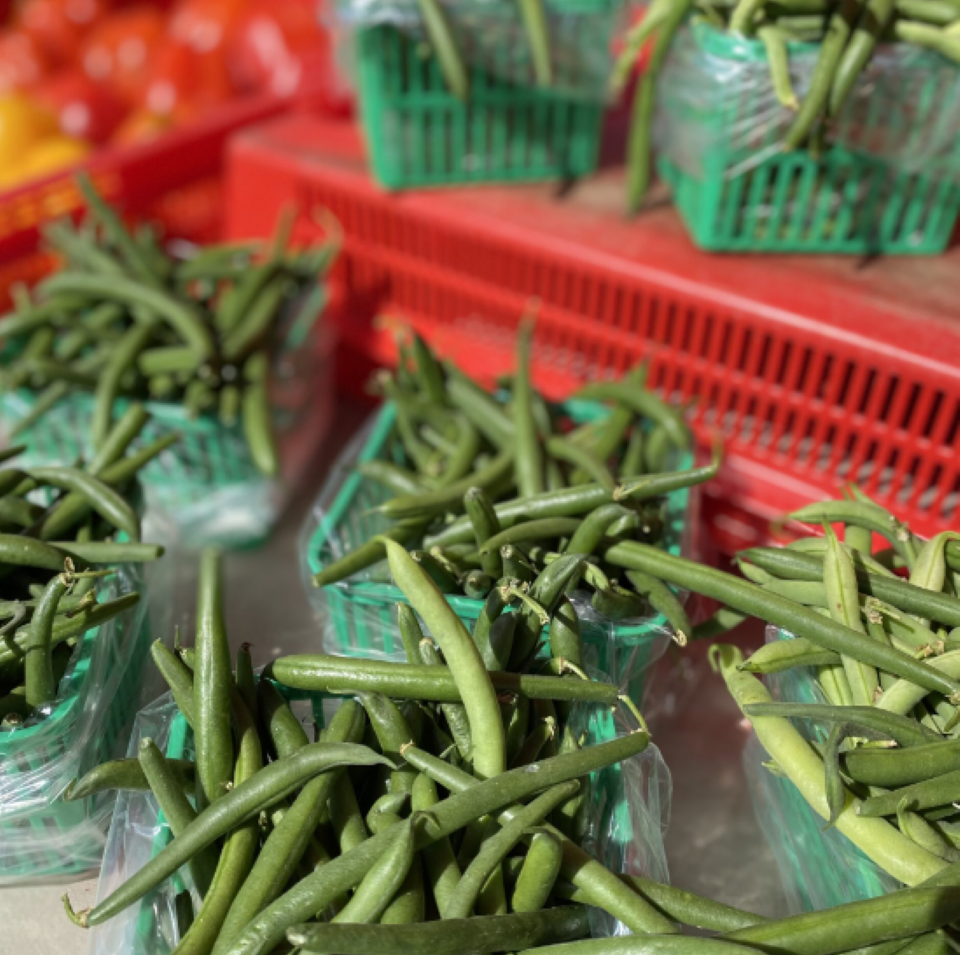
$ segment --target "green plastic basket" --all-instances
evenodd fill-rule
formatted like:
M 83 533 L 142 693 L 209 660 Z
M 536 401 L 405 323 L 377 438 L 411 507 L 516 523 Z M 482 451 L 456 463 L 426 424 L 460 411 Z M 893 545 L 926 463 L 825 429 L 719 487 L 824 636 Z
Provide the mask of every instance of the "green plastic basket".
M 134 450 L 171 433 L 180 435 L 178 442 L 150 462 L 139 474 L 149 519 L 159 522 L 158 532 L 166 538 L 168 526 L 186 546 L 249 546 L 265 539 L 281 511 L 284 482 L 266 477 L 256 468 L 240 425 L 225 427 L 215 415 L 189 416 L 181 403 L 145 402 L 150 419 L 133 446 Z M 325 367 L 332 347 L 328 331 L 308 338 L 309 346 L 287 351 L 277 363 L 273 384 L 274 426 L 279 437 L 285 478 L 309 459 L 331 411 L 330 387 L 318 383 L 329 380 Z M 90 459 L 89 430 L 95 399 L 90 393 L 75 392 L 56 405 L 38 423 L 24 430 L 14 441 L 27 447 L 17 464 L 72 463 L 81 458 Z M 0 395 L 0 425 L 7 434 L 33 410 L 38 395 L 33 390 L 24 389 Z M 115 404 L 115 416 L 122 415 L 129 403 L 119 399 Z M 288 462 L 295 459 L 298 467 L 288 467 Z
M 659 89 L 665 146 L 657 162 L 661 175 L 672 188 L 675 203 L 696 245 L 711 251 L 841 253 L 938 254 L 948 245 L 960 208 L 960 119 L 955 108 L 957 66 L 931 53 L 917 53 L 893 75 L 870 80 L 877 88 L 872 101 L 849 106 L 839 118 L 833 144 L 818 159 L 805 152 L 783 153 L 779 147 L 785 127 L 779 117 L 792 115 L 773 102 L 764 45 L 698 23 L 688 32 L 696 51 L 681 53 L 679 62 L 668 66 Z M 914 140 L 921 151 L 921 140 L 937 142 L 936 156 L 909 170 L 857 146 L 893 142 L 902 156 Z M 791 57 L 810 55 L 810 46 L 790 44 Z M 744 73 L 750 80 L 729 79 Z
M 815 812 L 790 780 L 767 769 L 763 764 L 767 757 L 755 736 L 744 755 L 751 794 L 764 835 L 774 854 L 790 908 L 796 912 L 819 910 L 850 902 L 874 898 L 899 888 L 899 883 L 886 873 L 836 829 L 830 826 Z M 822 703 L 827 701 L 818 685 L 813 668 L 796 668 L 766 677 L 772 695 L 779 700 L 801 703 Z M 802 728 L 809 738 L 823 741 L 826 736 L 821 727 L 807 724 Z M 767 639 L 791 639 L 793 635 L 769 626 Z
M 470 94 L 465 103 L 448 91 L 435 57 L 424 53 L 424 45 L 390 25 L 359 28 L 356 38 L 357 74 L 361 116 L 374 176 L 386 189 L 504 181 L 566 180 L 591 174 L 597 165 L 604 110 L 602 102 L 529 86 L 513 85 L 499 78 L 505 72 L 473 66 L 468 70 Z M 583 31 L 583 41 L 597 43 L 599 49 L 608 49 L 614 21 L 613 5 L 604 0 L 591 0 L 581 5 L 590 13 L 571 21 L 570 27 Z M 514 54 L 506 47 L 499 52 L 506 63 Z M 514 42 L 525 42 L 516 31 Z
M 626 773 L 620 764 L 590 775 L 589 791 L 593 809 L 590 828 L 584 843 L 611 868 L 666 878 L 666 867 L 662 837 L 669 800 L 669 782 L 653 747 L 636 760 L 651 760 L 635 772 Z M 174 923 L 174 898 L 188 886 L 185 868 L 144 898 L 127 924 L 120 918 L 97 929 L 90 955 L 123 952 L 133 955 L 167 955 L 180 941 Z M 100 898 L 167 845 L 172 834 L 148 793 L 125 793 L 111 831 L 99 894 Z M 166 696 L 149 708 L 155 712 L 151 733 L 170 758 L 194 758 L 193 734 L 173 703 L 163 703 Z M 590 744 L 604 742 L 625 731 L 605 706 L 580 706 L 572 716 L 577 733 L 585 733 Z M 308 701 L 316 721 L 325 726 L 340 699 L 293 692 L 290 698 Z M 135 728 L 128 752 L 135 753 L 139 739 Z M 156 716 L 167 714 L 166 729 L 158 727 Z M 149 831 L 155 832 L 148 847 L 142 843 Z M 600 921 L 595 926 L 608 932 L 612 927 Z M 138 803 L 136 810 L 129 805 L 134 798 Z M 123 823 L 126 832 L 114 831 Z
M 302 564 L 310 597 L 319 611 L 327 616 L 326 636 L 336 652 L 348 656 L 405 658 L 396 622 L 396 604 L 406 599 L 390 579 L 384 562 L 359 577 L 317 590 L 308 581 L 319 570 L 390 526 L 390 520 L 372 510 L 390 496 L 389 490 L 357 473 L 354 464 L 376 459 L 403 460 L 402 447 L 394 432 L 395 406 L 387 402 L 376 412 L 370 424 L 336 464 L 306 527 Z M 642 694 L 640 675 L 666 646 L 669 629 L 663 616 L 614 624 L 592 613 L 580 613 L 586 663 L 625 684 L 638 701 Z M 690 491 L 686 488 L 668 495 L 664 538 L 668 552 L 679 555 L 686 525 Z M 483 601 L 461 596 L 449 596 L 448 601 L 471 631 L 482 609 Z M 601 404 L 577 401 L 562 406 L 574 422 L 583 423 L 608 413 Z M 678 466 L 689 466 L 689 455 Z
M 59 798 L 65 780 L 63 763 L 79 745 L 83 747 L 74 772 L 79 775 L 116 755 L 116 746 L 125 739 L 138 706 L 143 662 L 149 653 L 150 629 L 145 609 L 146 597 L 138 580 L 141 604 L 85 634 L 61 683 L 53 709 L 43 720 L 0 735 L 0 882 L 70 876 L 98 867 L 114 795 L 108 794 L 68 803 Z M 92 700 L 99 688 L 91 681 L 120 672 L 110 700 Z M 84 732 L 90 734 L 83 742 L 76 737 L 84 720 Z

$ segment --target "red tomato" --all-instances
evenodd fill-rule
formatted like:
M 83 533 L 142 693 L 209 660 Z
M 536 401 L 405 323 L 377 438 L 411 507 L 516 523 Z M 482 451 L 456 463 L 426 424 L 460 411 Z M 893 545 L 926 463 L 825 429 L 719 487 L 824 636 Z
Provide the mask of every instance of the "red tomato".
M 149 76 L 152 56 L 162 40 L 164 32 L 164 18 L 161 12 L 149 6 L 139 5 L 122 9 L 105 19 L 91 30 L 82 46 L 81 60 L 84 71 L 93 81 L 107 85 L 119 98 L 130 104 L 138 103 L 143 95 Z
M 0 93 L 34 86 L 45 74 L 49 66 L 47 58 L 35 40 L 27 34 L 13 30 L 0 32 Z
M 61 64 L 71 62 L 77 55 L 79 42 L 94 24 L 103 18 L 108 9 L 108 0 L 22 0 L 18 8 L 17 23 L 21 30 L 32 37 L 52 61 Z
M 311 3 L 291 2 L 279 3 L 274 0 L 252 0 L 234 32 L 230 46 L 230 69 L 237 87 L 245 90 L 285 95 L 323 88 L 329 82 L 331 54 L 328 33 L 318 24 L 316 7 Z
M 55 74 L 37 86 L 34 93 L 37 99 L 56 113 L 61 131 L 65 136 L 100 143 L 109 139 L 113 132 L 123 119 L 126 112 L 124 105 L 105 87 L 95 83 L 79 69 L 68 69 Z
M 224 61 L 219 52 L 200 53 L 174 39 L 167 41 L 156 54 L 142 103 L 145 108 L 157 114 L 169 114 L 189 103 L 199 111 L 228 99 L 234 93 Z
M 170 36 L 200 54 L 207 54 L 221 50 L 247 4 L 248 0 L 179 0 L 172 12 L 169 25 Z M 281 5 L 290 0 L 280 0 Z

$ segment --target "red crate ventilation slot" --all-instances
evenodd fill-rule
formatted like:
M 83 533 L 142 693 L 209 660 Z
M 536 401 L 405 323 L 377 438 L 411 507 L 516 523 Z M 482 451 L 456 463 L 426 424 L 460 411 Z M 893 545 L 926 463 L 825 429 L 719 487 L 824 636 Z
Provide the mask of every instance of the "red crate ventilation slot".
M 853 480 L 925 535 L 957 523 L 960 492 L 960 253 L 928 260 L 886 259 L 870 262 L 834 258 L 713 256 L 695 250 L 666 202 L 631 222 L 623 218 L 621 175 L 613 170 L 562 194 L 548 186 L 490 187 L 385 195 L 370 182 L 353 127 L 292 116 L 246 131 L 232 142 L 228 178 L 228 233 L 232 238 L 267 233 L 281 207 L 296 204 L 303 239 L 314 230 L 312 211 L 326 206 L 347 230 L 345 254 L 337 271 L 339 322 L 352 353 L 383 364 L 394 357 L 390 337 L 373 319 L 391 312 L 410 321 L 444 352 L 486 380 L 511 367 L 513 338 L 521 312 L 532 295 L 540 299 L 534 365 L 537 383 L 556 398 L 583 381 L 620 373 L 644 357 L 652 359 L 651 382 L 661 393 L 692 405 L 691 420 L 702 441 L 719 428 L 729 451 L 722 478 L 708 490 L 706 513 L 720 546 L 728 551 L 770 536 L 769 520 L 811 499 L 838 494 L 843 480 Z

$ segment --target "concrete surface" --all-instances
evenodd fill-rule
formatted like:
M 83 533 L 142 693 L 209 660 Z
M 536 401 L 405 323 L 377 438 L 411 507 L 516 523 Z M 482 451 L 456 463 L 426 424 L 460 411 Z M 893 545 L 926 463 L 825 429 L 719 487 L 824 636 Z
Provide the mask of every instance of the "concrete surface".
M 739 756 L 747 733 L 720 680 L 708 672 L 702 648 L 694 646 L 682 656 L 671 652 L 659 663 L 652 691 L 643 705 L 673 777 L 672 820 L 666 843 L 672 881 L 679 886 L 771 916 L 784 913 L 785 904 L 777 872 L 753 815 Z M 233 646 L 250 641 L 258 665 L 281 652 L 305 652 L 318 649 L 317 625 L 302 589 L 296 546 L 301 524 L 332 460 L 363 418 L 363 409 L 347 404 L 338 407 L 335 427 L 311 470 L 312 478 L 297 496 L 271 540 L 261 548 L 229 555 L 227 560 L 228 628 Z M 60 899 L 67 889 L 76 909 L 94 903 L 97 879 L 91 877 L 73 883 L 0 889 L 0 955 L 81 955 L 87 951 L 87 935 L 64 917 Z M 188 555 L 171 555 L 174 579 L 169 616 L 192 634 L 195 559 Z

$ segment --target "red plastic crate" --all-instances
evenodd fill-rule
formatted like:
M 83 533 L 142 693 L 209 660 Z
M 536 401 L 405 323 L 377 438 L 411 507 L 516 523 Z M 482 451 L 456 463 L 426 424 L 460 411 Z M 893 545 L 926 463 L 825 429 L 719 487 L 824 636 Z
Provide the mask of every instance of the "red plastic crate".
M 705 511 L 722 550 L 768 537 L 768 521 L 815 497 L 836 494 L 843 479 L 856 479 L 869 494 L 894 509 L 924 535 L 956 522 L 960 492 L 960 251 L 937 259 L 858 262 L 845 258 L 716 256 L 694 250 L 673 210 L 665 204 L 630 222 L 624 218 L 621 174 L 612 170 L 561 195 L 548 186 L 487 187 L 385 196 L 367 176 L 357 133 L 348 125 L 291 117 L 247 130 L 232 141 L 228 174 L 228 236 L 263 234 L 281 206 L 295 202 L 302 212 L 297 226 L 305 235 L 313 229 L 312 210 L 325 206 L 341 220 L 348 239 L 337 273 L 340 329 L 356 358 L 380 364 L 393 358 L 391 337 L 373 321 L 377 314 L 400 314 L 471 371 L 488 379 L 512 365 L 512 341 L 520 314 L 531 296 L 541 299 L 533 374 L 550 397 L 560 397 L 581 381 L 623 371 L 643 357 L 652 358 L 652 384 L 678 400 L 693 402 L 692 421 L 702 439 L 718 428 L 726 436 L 728 455 L 721 480 L 709 487 Z

